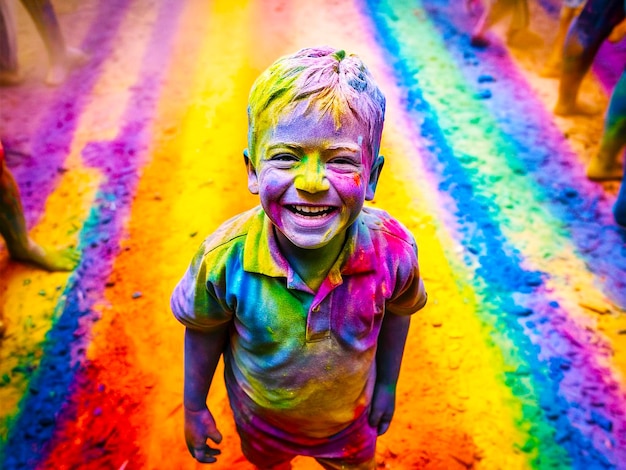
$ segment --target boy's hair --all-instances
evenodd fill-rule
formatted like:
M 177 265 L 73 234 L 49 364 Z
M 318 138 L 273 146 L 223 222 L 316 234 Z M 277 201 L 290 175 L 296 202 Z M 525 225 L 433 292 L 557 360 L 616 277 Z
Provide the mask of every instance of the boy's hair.
M 279 58 L 257 78 L 250 91 L 248 110 L 248 141 L 250 156 L 255 166 L 258 159 L 255 153 L 255 145 L 259 130 L 257 126 L 262 113 L 270 113 L 269 118 L 270 125 L 275 125 L 282 110 L 301 100 L 307 100 L 307 112 L 315 107 L 324 114 L 331 113 L 337 129 L 341 126 L 341 116 L 350 113 L 369 128 L 369 140 L 366 144 L 372 159 L 378 155 L 385 111 L 385 97 L 377 86 L 364 63 L 354 54 L 347 55 L 344 51 L 324 46 L 303 49 L 293 54 Z

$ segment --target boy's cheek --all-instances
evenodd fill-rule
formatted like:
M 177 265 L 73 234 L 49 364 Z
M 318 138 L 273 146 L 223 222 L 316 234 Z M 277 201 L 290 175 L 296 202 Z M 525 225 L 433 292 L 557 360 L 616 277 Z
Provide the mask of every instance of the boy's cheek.
M 282 183 L 283 184 L 288 181 L 293 179 L 296 173 L 293 168 L 275 168 L 270 166 L 266 166 L 260 170 L 259 176 L 260 180 L 264 181 L 268 184 L 273 184 L 271 185 Z
M 331 183 L 336 190 L 349 198 L 360 198 L 365 192 L 366 186 L 362 173 L 351 173 L 349 174 L 342 174 L 341 176 L 332 178 Z
M 280 192 L 280 188 L 285 185 L 280 178 L 273 177 L 271 174 L 267 175 L 267 174 L 260 178 L 259 179 L 259 188 L 261 196 L 270 197 L 274 197 L 274 195 Z

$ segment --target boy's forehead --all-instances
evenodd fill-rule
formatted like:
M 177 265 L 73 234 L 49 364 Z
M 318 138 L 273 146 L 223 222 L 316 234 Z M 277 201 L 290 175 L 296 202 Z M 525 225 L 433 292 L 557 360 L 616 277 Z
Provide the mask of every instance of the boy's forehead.
M 339 147 L 354 147 L 362 152 L 363 163 L 369 166 L 373 160 L 372 136 L 370 126 L 357 116 L 350 110 L 334 116 L 330 109 L 321 109 L 319 101 L 314 100 L 300 100 L 283 105 L 271 105 L 264 109 L 253 122 L 255 127 L 250 129 L 251 137 L 250 143 L 254 146 L 250 150 L 253 164 L 256 165 L 263 158 L 262 154 L 271 146 L 290 143 L 297 147 L 305 147 L 309 144 L 315 145 L 323 139 L 325 148 Z
M 258 131 L 269 131 L 273 133 L 288 132 L 295 134 L 301 134 L 303 138 L 307 138 L 311 131 L 322 133 L 330 138 L 353 137 L 361 144 L 368 127 L 364 123 L 349 112 L 334 116 L 330 110 L 324 110 L 315 102 L 300 101 L 286 106 L 266 110 L 265 113 L 269 115 L 269 119 L 263 119 L 265 128 Z
M 359 148 L 363 146 L 368 129 L 363 123 L 350 114 L 345 114 L 336 119 L 329 113 L 316 108 L 306 108 L 299 106 L 293 106 L 289 109 L 284 108 L 272 117 L 273 119 L 263 120 L 263 128 L 258 129 L 260 136 L 265 142 L 272 141 L 283 141 L 303 144 L 323 141 L 326 147 L 355 147 Z

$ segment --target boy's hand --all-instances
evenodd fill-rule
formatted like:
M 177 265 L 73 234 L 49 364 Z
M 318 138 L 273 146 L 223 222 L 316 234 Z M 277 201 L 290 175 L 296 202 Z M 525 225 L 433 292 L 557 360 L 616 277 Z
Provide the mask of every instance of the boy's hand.
M 377 429 L 377 433 L 379 436 L 385 433 L 388 429 L 395 410 L 395 386 L 378 383 L 375 385 L 369 417 L 369 422 L 370 426 Z
M 207 438 L 219 445 L 223 437 L 216 427 L 215 421 L 209 410 L 206 408 L 196 411 L 189 410 L 185 407 L 185 438 L 189 451 L 194 458 L 202 463 L 213 463 L 217 461 L 215 456 L 221 453 L 220 449 L 213 448 L 207 445 Z

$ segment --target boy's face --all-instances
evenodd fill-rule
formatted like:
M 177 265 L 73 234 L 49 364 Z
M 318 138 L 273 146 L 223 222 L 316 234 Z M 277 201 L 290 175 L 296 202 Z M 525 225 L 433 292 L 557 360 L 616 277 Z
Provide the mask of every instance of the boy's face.
M 253 194 L 259 194 L 262 206 L 273 223 L 291 243 L 301 248 L 321 248 L 337 237 L 343 237 L 347 228 L 354 222 L 361 210 L 365 200 L 373 199 L 379 175 L 383 165 L 383 158 L 377 155 L 373 162 L 368 149 L 368 128 L 350 115 L 343 116 L 340 129 L 336 129 L 333 118 L 327 114 L 321 115 L 316 109 L 305 112 L 307 103 L 301 102 L 283 112 L 275 125 L 262 125 L 267 122 L 267 117 L 260 123 L 256 146 L 252 150 L 256 168 L 245 152 L 248 171 L 248 187 Z

